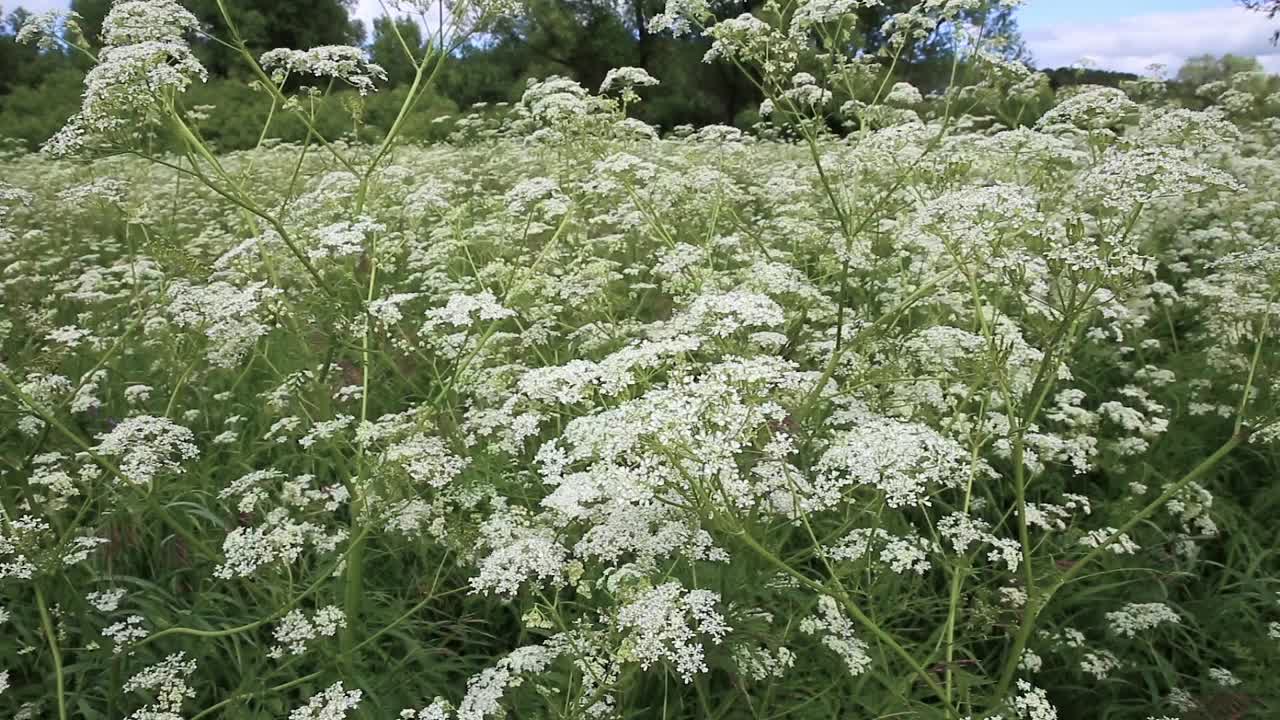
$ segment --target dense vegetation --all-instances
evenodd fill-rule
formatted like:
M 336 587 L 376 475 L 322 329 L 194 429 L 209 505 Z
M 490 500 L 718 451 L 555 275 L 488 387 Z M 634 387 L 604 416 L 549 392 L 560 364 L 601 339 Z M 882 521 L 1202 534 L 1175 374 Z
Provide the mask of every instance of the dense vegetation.
M 561 74 L 596 89 L 612 67 L 639 66 L 662 80 L 633 115 L 665 131 L 681 125 L 726 124 L 749 130 L 759 119 L 757 111 L 763 97 L 748 75 L 726 62 L 701 62 L 711 43 L 707 38 L 648 32 L 649 19 L 663 9 L 660 0 L 631 0 L 614 6 L 591 0 L 534 0 L 493 25 L 482 35 L 463 38 L 435 79 L 431 92 L 416 103 L 404 136 L 429 141 L 445 138 L 453 122 L 436 120 L 477 106 L 519 101 L 528 80 Z M 383 136 L 393 122 L 414 74 L 400 40 L 420 53 L 426 46 L 423 28 L 439 25 L 433 16 L 416 23 L 412 12 L 381 19 L 368 28 L 351 19 L 341 0 L 279 0 L 269 3 L 235 0 L 226 6 L 236 15 L 246 47 L 258 54 L 277 47 L 304 48 L 330 44 L 361 43 L 388 73 L 379 94 L 367 99 L 357 133 L 366 140 Z M 93 62 L 83 54 L 60 45 L 43 48 L 16 43 L 16 36 L 29 14 L 19 6 L 0 21 L 0 137 L 33 150 L 55 133 L 79 106 L 84 74 Z M 193 37 L 194 49 L 210 78 L 189 90 L 187 105 L 220 108 L 204 125 L 206 141 L 223 151 L 253 148 L 267 109 L 248 87 L 249 73 L 229 48 L 206 36 Z M 910 82 L 927 94 L 946 89 L 957 52 L 955 38 L 942 27 L 924 37 L 914 38 L 893 69 L 893 80 Z M 1183 106 L 1204 108 L 1208 101 L 1195 95 L 1198 86 L 1259 68 L 1253 58 L 1198 58 L 1167 87 Z M 1012 8 L 976 3 L 964 12 L 964 20 L 983 22 L 992 46 L 1004 57 L 1033 62 L 1019 40 Z M 883 21 L 911 3 L 895 0 L 855 10 L 858 31 L 846 39 L 845 52 L 876 52 L 884 46 Z M 337 92 L 316 107 L 316 124 L 331 138 L 352 130 L 349 106 L 360 99 L 352 92 Z M 1122 73 L 1076 68 L 1061 68 L 1047 72 L 1052 90 L 1084 84 L 1117 85 L 1139 79 Z M 111 0 L 74 0 L 70 6 L 81 16 L 75 27 L 95 46 Z M 182 0 L 206 29 L 220 25 L 216 0 Z M 287 141 L 304 141 L 305 125 L 284 118 L 273 127 L 272 135 Z M 759 2 L 710 4 L 714 16 L 726 20 L 761 6 Z
M 898 9 L 874 53 L 860 53 L 859 2 L 776 3 L 724 20 L 699 2 L 673 2 L 646 26 L 672 43 L 692 34 L 764 98 L 749 131 L 721 124 L 660 133 L 637 117 L 666 80 L 639 67 L 612 68 L 594 89 L 555 74 L 526 85 L 514 103 L 435 123 L 423 115 L 458 47 L 521 16 L 510 2 L 458 3 L 435 40 L 398 38 L 404 64 L 380 68 L 355 47 L 253 49 L 233 3 L 206 19 L 169 0 L 115 2 L 91 43 L 44 16 L 22 38 L 96 57 L 74 115 L 37 153 L 14 149 L 0 161 L 0 711 L 15 718 L 283 718 L 707 718 L 1116 719 L 1274 718 L 1280 711 L 1280 486 L 1280 242 L 1280 98 L 1272 79 L 1247 68 L 1198 86 L 1194 105 L 1155 78 L 1058 90 L 965 23 L 983 3 L 934 0 Z M 940 27 L 949 28 L 952 81 L 932 97 L 899 78 L 899 64 Z M 202 21 L 221 38 L 239 101 L 203 108 Z

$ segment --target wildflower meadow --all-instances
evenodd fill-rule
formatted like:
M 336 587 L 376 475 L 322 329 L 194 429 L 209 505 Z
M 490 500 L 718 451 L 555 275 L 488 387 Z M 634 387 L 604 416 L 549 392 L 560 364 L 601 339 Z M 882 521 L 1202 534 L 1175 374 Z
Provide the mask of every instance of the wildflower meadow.
M 716 21 L 704 0 L 670 0 L 650 31 L 707 38 L 707 62 L 726 63 L 767 97 L 755 127 L 652 127 L 633 116 L 662 77 L 620 66 L 594 88 L 557 75 L 530 81 L 519 102 L 442 120 L 448 139 L 426 142 L 405 121 L 462 44 L 514 9 L 513 0 L 399 3 L 430 14 L 425 51 L 405 44 L 412 82 L 393 125 L 376 140 L 360 134 L 360 103 L 377 94 L 386 73 L 355 46 L 248 50 L 231 9 L 209 28 L 174 0 L 116 0 L 95 43 L 66 14 L 35 15 L 21 35 L 89 61 L 81 110 L 39 151 L 0 155 L 0 716 L 65 720 L 617 719 L 1239 720 L 1280 715 L 1280 86 L 1253 72 L 1201 87 L 1202 108 L 1174 102 L 1160 78 L 1050 92 L 1047 77 L 1005 57 L 983 27 L 955 21 L 979 0 L 927 0 L 891 17 L 880 53 L 846 51 L 858 9 L 877 0 L 770 0 L 753 14 Z M 211 38 L 232 51 L 265 117 L 252 150 L 220 150 L 201 130 L 221 109 L 188 105 L 183 96 L 207 77 L 191 39 Z M 945 91 L 924 93 L 894 75 L 913 37 L 952 32 L 958 47 Z M 318 102 L 343 92 L 352 131 L 333 134 L 315 124 Z M 303 142 L 272 136 L 282 117 L 307 127 Z

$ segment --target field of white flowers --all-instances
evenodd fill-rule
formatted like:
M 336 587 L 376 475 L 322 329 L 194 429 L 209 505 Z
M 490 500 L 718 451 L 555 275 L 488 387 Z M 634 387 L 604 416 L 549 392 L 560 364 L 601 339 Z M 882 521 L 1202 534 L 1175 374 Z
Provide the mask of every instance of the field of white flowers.
M 772 21 L 746 17 L 702 29 L 698 3 L 675 3 L 657 29 L 707 32 L 718 56 L 759 80 L 775 119 L 752 134 L 717 126 L 664 134 L 626 117 L 653 77 L 620 68 L 599 92 L 558 77 L 535 83 L 508 113 L 462 119 L 450 143 L 424 147 L 392 131 L 380 146 L 314 136 L 302 146 L 263 141 L 253 152 L 215 153 L 180 94 L 203 71 L 185 44 L 193 20 L 171 0 L 116 2 L 79 116 L 41 153 L 0 159 L 0 714 L 17 718 L 99 719 L 794 718 L 1231 720 L 1280 714 L 1280 589 L 1276 326 L 1280 318 L 1280 98 L 1250 94 L 1252 77 L 1205 89 L 1209 110 L 1171 107 L 1156 81 L 1065 92 L 1042 118 L 1020 117 L 1043 77 L 986 53 L 976 38 L 950 92 L 934 99 L 887 81 L 894 59 L 812 53 L 812 36 L 837 40 L 849 2 L 772 6 Z M 245 57 L 274 112 L 308 114 L 291 78 L 310 75 L 372 89 L 380 72 L 354 52 L 328 48 Z M 931 0 L 895 23 L 906 34 L 944 18 L 951 3 Z M 418 62 L 417 91 L 447 54 L 437 50 Z M 468 7 L 454 19 L 472 29 L 492 7 Z M 829 107 L 833 86 L 867 99 Z M 981 100 L 1001 117 L 970 114 Z

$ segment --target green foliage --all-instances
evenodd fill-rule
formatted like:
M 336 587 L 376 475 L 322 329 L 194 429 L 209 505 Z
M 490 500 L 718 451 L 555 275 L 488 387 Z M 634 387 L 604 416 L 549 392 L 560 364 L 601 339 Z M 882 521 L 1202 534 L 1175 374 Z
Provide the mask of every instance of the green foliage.
M 36 149 L 55 132 L 73 114 L 79 110 L 83 83 L 83 72 L 71 67 L 64 67 L 47 75 L 35 86 L 20 85 L 0 98 L 0 137 L 19 140 L 29 149 Z
M 247 35 L 224 39 L 246 66 L 203 83 L 153 85 L 150 73 L 94 73 L 87 101 L 102 103 L 68 160 L 21 153 L 0 159 L 0 611 L 0 710 L 14 716 L 466 720 L 539 718 L 1139 720 L 1220 710 L 1268 718 L 1280 711 L 1280 562 L 1275 475 L 1280 466 L 1280 249 L 1276 249 L 1277 99 L 1268 79 L 1236 72 L 1200 95 L 1211 111 L 1180 108 L 1163 83 L 1143 81 L 1052 91 L 1050 79 L 960 36 L 936 38 L 938 53 L 896 43 L 881 61 L 855 55 L 868 36 L 837 17 L 792 32 L 782 5 L 737 22 L 730 6 L 706 11 L 719 63 L 699 63 L 710 42 L 635 33 L 649 5 L 611 7 L 542 4 L 452 57 L 416 34 L 393 87 L 364 96 L 344 88 L 368 70 L 362 58 L 302 57 L 300 71 L 332 80 L 311 89 L 261 71 Z M 33 138 L 40 94 L 17 89 L 0 121 Z M 756 136 L 717 126 L 659 137 L 635 117 L 759 126 Z M 53 113 L 75 106 L 72 68 L 42 78 Z M 458 117 L 448 92 L 521 100 L 513 106 Z M 375 27 L 375 49 L 392 67 L 398 26 Z M 663 81 L 630 67 L 597 91 L 603 66 L 639 61 Z M 163 76 L 176 55 L 144 53 L 142 68 Z M 446 89 L 404 84 L 408 69 Z M 461 61 L 437 77 L 433 61 Z
M 373 22 L 373 37 L 368 49 L 373 61 L 386 70 L 388 82 L 392 87 L 410 84 L 415 74 L 414 57 L 422 57 L 424 46 L 421 26 L 411 18 L 395 19 L 381 16 Z
M 1176 80 L 1195 88 L 1212 82 L 1226 81 L 1239 73 L 1262 73 L 1264 68 L 1256 58 L 1227 54 L 1220 56 L 1206 54 L 1187 59 L 1176 76 Z

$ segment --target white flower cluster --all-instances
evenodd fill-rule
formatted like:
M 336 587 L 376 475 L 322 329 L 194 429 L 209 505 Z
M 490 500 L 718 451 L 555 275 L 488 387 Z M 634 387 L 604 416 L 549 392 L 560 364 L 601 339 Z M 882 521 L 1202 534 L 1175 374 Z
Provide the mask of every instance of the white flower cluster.
M 928 555 L 937 549 L 928 540 L 912 534 L 897 536 L 879 528 L 865 528 L 852 531 L 832 547 L 827 554 L 834 560 L 855 562 L 876 552 L 880 563 L 887 564 L 892 572 L 900 574 L 911 572 L 921 576 L 931 568 Z
M 520 104 L 535 121 L 553 127 L 563 127 L 569 124 L 589 119 L 593 115 L 603 111 L 605 107 L 603 99 L 591 96 L 586 89 L 570 78 L 553 75 L 539 81 L 531 79 L 521 98 Z
M 306 705 L 292 710 L 289 715 L 289 720 L 344 720 L 350 712 L 356 709 L 363 697 L 363 691 L 358 689 L 349 691 L 345 690 L 343 682 L 339 681 L 309 699 Z
M 815 465 L 818 508 L 828 508 L 839 502 L 846 488 L 852 485 L 865 486 L 882 492 L 889 507 L 926 506 L 931 504 L 928 494 L 942 488 L 954 488 L 969 477 L 970 454 L 956 442 L 921 424 L 882 417 L 870 417 L 856 427 L 839 435 Z
M 34 576 L 37 570 L 35 554 L 50 533 L 51 527 L 47 521 L 30 515 L 24 515 L 10 522 L 7 532 L 0 532 L 0 579 L 14 579 L 29 580 Z
M 744 330 L 777 328 L 785 322 L 785 315 L 780 305 L 766 295 L 740 291 L 731 291 L 724 293 L 706 293 L 694 298 L 683 312 L 672 320 L 673 329 L 683 333 L 704 333 L 712 337 L 723 338 Z
M 1121 664 L 1117 657 L 1108 650 L 1087 651 L 1080 662 L 1081 670 L 1099 680 L 1103 680 L 1109 677 Z
M 1105 613 L 1112 633 L 1129 639 L 1135 637 L 1141 632 L 1155 628 L 1163 624 L 1180 624 L 1182 620 L 1181 616 L 1166 604 L 1157 602 L 1151 603 L 1128 603 L 1118 610 Z
M 779 647 L 772 653 L 768 647 L 751 646 L 746 644 L 734 645 L 731 651 L 732 658 L 739 671 L 755 681 L 766 681 L 771 679 L 782 678 L 795 663 L 795 654 L 785 646 Z
M 472 588 L 478 591 L 514 595 L 522 584 L 531 580 L 541 583 L 556 583 L 562 578 L 568 561 L 568 551 L 558 542 L 553 529 L 531 525 L 523 513 L 514 510 L 493 515 L 480 529 L 481 537 L 480 549 L 488 548 L 489 552 L 480 563 L 479 574 L 470 580 Z
M 358 47 L 330 45 L 301 50 L 278 48 L 264 53 L 260 59 L 262 67 L 271 73 L 273 82 L 283 85 L 291 74 L 340 80 L 352 85 L 362 96 L 375 90 L 375 81 L 385 81 L 387 77 L 386 71 L 380 66 L 368 60 L 365 51 Z
M 252 576 L 261 568 L 279 563 L 292 564 L 298 560 L 306 546 L 310 545 L 320 552 L 330 552 L 348 536 L 344 529 L 329 531 L 316 523 L 291 519 L 287 508 L 279 507 L 269 512 L 260 525 L 253 527 L 238 527 L 227 535 L 223 544 L 224 561 L 214 570 L 214 576 L 223 579 Z
M 460 457 L 449 451 L 441 438 L 420 433 L 414 433 L 389 445 L 381 457 L 382 463 L 399 468 L 415 483 L 438 489 L 442 488 L 456 479 L 469 464 L 469 459 Z
M 195 690 L 188 683 L 187 678 L 195 672 L 196 664 L 194 660 L 188 660 L 184 651 L 167 656 L 163 661 L 145 669 L 131 677 L 123 686 L 123 692 L 149 691 L 154 698 L 152 702 L 131 714 L 128 720 L 176 720 L 181 717 L 182 706 L 186 700 L 195 696 Z
M 1098 86 L 1084 86 L 1043 115 L 1038 122 L 1038 126 L 1049 131 L 1061 131 L 1068 128 L 1099 131 L 1121 125 L 1128 119 L 1137 116 L 1139 108 L 1124 91 L 1114 88 Z
M 1119 533 L 1109 544 L 1106 549 L 1116 555 L 1130 555 L 1135 554 L 1140 550 L 1140 546 L 1126 533 Z M 1116 528 L 1106 527 L 1087 532 L 1079 541 L 1082 546 L 1093 548 L 1101 546 L 1113 535 L 1117 533 Z
M 522 685 L 525 675 L 536 675 L 546 670 L 558 654 L 549 644 L 525 646 L 518 648 L 489 668 L 468 680 L 466 693 L 457 710 L 457 720 L 483 720 L 496 717 L 507 717 L 501 706 L 501 699 L 507 690 Z
M 148 486 L 161 477 L 181 474 L 183 461 L 193 460 L 199 456 L 199 450 L 194 443 L 194 436 L 190 430 L 163 417 L 135 416 L 123 420 L 109 431 L 98 435 L 98 444 L 92 448 L 94 452 L 106 458 L 118 458 L 119 480 L 130 485 Z
M 637 87 L 655 86 L 661 83 L 643 68 L 633 67 L 622 67 L 609 70 L 601 84 L 599 92 L 603 93 L 615 89 L 625 93 Z
M 204 286 L 194 285 L 185 281 L 179 281 L 170 286 L 167 312 L 177 327 L 201 330 L 208 340 L 206 356 L 216 367 L 231 368 L 239 364 L 259 339 L 269 333 L 271 328 L 259 318 L 264 302 L 279 294 L 278 290 L 266 287 L 265 283 L 255 283 L 241 288 L 222 280 Z
M 79 32 L 79 21 L 81 17 L 78 13 L 58 10 L 50 10 L 31 14 L 20 27 L 14 39 L 18 44 L 28 44 L 35 43 L 40 50 L 50 52 L 63 50 L 63 39 L 67 34 Z
M 53 155 L 66 155 L 82 151 L 91 143 L 125 143 L 137 135 L 139 120 L 144 120 L 168 99 L 185 91 L 193 80 L 205 81 L 207 72 L 184 39 L 185 34 L 198 29 L 199 23 L 195 16 L 174 0 L 130 0 L 113 3 L 102 24 L 103 47 L 98 54 L 98 63 L 87 73 L 81 110 L 44 147 Z
M 127 592 L 123 589 L 118 588 L 109 590 L 89 593 L 85 599 L 96 609 L 101 612 L 106 613 L 112 612 L 118 609 L 121 601 Z
M 120 654 L 130 645 L 148 636 L 148 632 L 142 627 L 145 620 L 141 615 L 130 615 L 123 620 L 112 624 L 103 629 L 102 635 L 112 641 L 114 654 Z
M 800 35 L 813 26 L 835 22 L 853 15 L 860 9 L 875 7 L 881 5 L 882 0 L 805 0 L 797 4 L 791 19 L 789 32 L 794 35 Z M 857 18 L 848 18 L 855 22 Z
M 620 631 L 629 632 L 624 651 L 640 663 L 645 670 L 658 661 L 668 661 L 686 683 L 692 682 L 694 674 L 706 672 L 704 642 L 719 644 L 731 629 L 716 608 L 720 599 L 717 593 L 699 589 L 687 590 L 678 582 L 672 581 L 641 592 L 622 606 L 615 620 Z
M 458 293 L 452 294 L 443 307 L 427 311 L 426 318 L 419 331 L 424 343 L 448 357 L 455 357 L 461 353 L 470 336 L 470 330 L 477 321 L 497 321 L 516 316 L 515 311 L 502 306 L 493 294 L 487 290 L 473 295 Z
M 308 258 L 313 261 L 331 258 L 344 258 L 359 255 L 364 252 L 367 238 L 385 232 L 385 226 L 368 218 L 361 218 L 354 221 L 344 220 L 319 227 L 312 231 L 313 241 L 306 251 Z
M 1017 680 L 1017 689 L 1019 694 L 1015 696 L 1013 705 L 1018 717 L 1028 720 L 1057 720 L 1058 714 L 1056 709 L 1049 700 L 1045 690 L 1035 687 L 1025 680 Z
M 330 605 L 317 609 L 310 619 L 302 610 L 292 610 L 282 618 L 273 633 L 276 643 L 267 653 L 268 657 L 277 659 L 287 655 L 300 655 L 304 653 L 309 642 L 321 637 L 334 637 L 340 628 L 346 627 L 346 618 L 340 607 Z
M 853 624 L 845 615 L 834 598 L 827 595 L 819 597 L 815 615 L 808 616 L 801 620 L 799 626 L 800 631 L 810 635 L 819 636 L 823 645 L 837 654 L 845 664 L 849 673 L 856 677 L 867 671 L 872 666 L 872 660 L 868 652 L 868 645 L 856 637 Z

